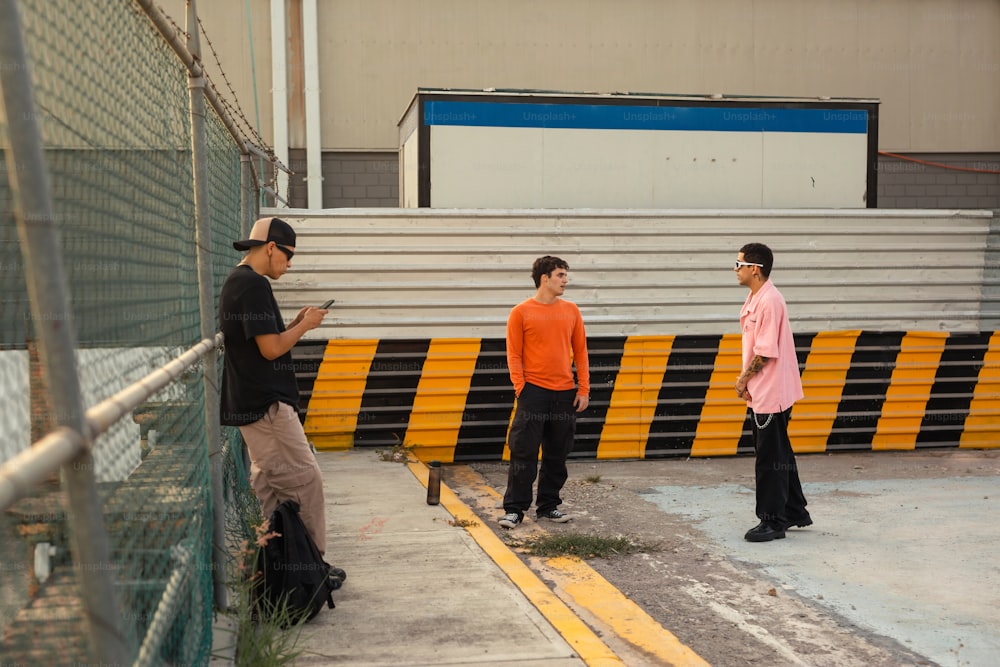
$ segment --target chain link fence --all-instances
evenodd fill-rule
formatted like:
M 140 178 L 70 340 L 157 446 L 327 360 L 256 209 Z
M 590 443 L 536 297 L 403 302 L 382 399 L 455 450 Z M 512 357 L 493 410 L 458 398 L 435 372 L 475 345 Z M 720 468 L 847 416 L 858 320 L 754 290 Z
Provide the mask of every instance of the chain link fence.
M 0 476 L 10 493 L 0 515 L 0 658 L 6 664 L 85 664 L 105 661 L 109 654 L 94 637 L 105 630 L 122 649 L 111 654 L 139 664 L 206 664 L 212 645 L 213 602 L 220 605 L 219 580 L 234 577 L 241 542 L 251 537 L 260 512 L 249 489 L 239 431 L 209 425 L 207 403 L 217 399 L 218 376 L 214 344 L 205 345 L 205 331 L 217 332 L 217 296 L 225 277 L 240 255 L 231 246 L 255 216 L 256 192 L 267 189 L 276 161 L 264 162 L 272 173 L 245 175 L 269 153 L 234 131 L 235 123 L 210 85 L 201 152 L 188 87 L 201 62 L 177 46 L 185 31 L 165 32 L 172 22 L 150 3 L 136 1 L 0 0 L 0 23 L 19 19 L 24 58 L 7 49 L 0 64 L 5 84 L 27 72 L 35 111 L 0 114 L 0 294 Z M 16 483 L 38 442 L 68 422 L 52 397 L 63 388 L 46 386 L 54 356 L 38 338 L 41 326 L 72 324 L 76 373 L 89 425 L 92 408 L 129 392 L 170 363 L 171 380 L 143 397 L 93 438 L 89 456 L 52 462 L 27 491 Z M 29 252 L 24 232 L 33 222 L 23 208 L 24 188 L 46 188 L 60 249 L 58 258 Z M 26 121 L 38 130 L 48 185 L 16 178 L 24 164 L 13 145 Z M 44 310 L 38 294 L 29 295 L 30 277 L 62 265 L 70 312 Z M 68 479 L 78 474 L 92 476 L 99 510 L 97 527 L 81 525 L 68 499 Z M 73 546 L 102 532 L 106 534 L 105 559 L 83 560 Z M 114 600 L 86 600 L 85 587 L 93 578 L 109 579 Z M 197 161 L 207 169 L 207 207 L 199 208 L 194 182 Z M 200 304 L 208 293 L 214 321 L 204 323 Z M 210 276 L 199 282 L 200 260 L 210 261 Z M 213 527 L 225 523 L 224 543 L 213 537 Z M 215 465 L 224 488 L 212 488 Z

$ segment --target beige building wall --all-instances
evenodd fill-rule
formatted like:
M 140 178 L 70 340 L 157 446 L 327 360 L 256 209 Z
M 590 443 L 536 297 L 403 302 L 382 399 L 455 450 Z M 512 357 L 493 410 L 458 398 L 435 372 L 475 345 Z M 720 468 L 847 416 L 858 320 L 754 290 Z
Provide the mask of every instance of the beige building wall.
M 386 206 L 398 200 L 398 175 L 387 165 L 397 159 L 397 122 L 418 87 L 542 89 L 572 92 L 631 92 L 880 98 L 879 150 L 993 169 L 956 171 L 880 157 L 879 206 L 1000 207 L 1000 122 L 1000 1 L 984 0 L 620 0 L 317 0 L 323 207 Z M 249 122 L 258 127 L 265 141 L 273 144 L 271 2 L 286 10 L 287 91 L 289 162 L 294 173 L 287 188 L 293 206 L 305 207 L 306 144 L 302 47 L 302 0 L 203 0 L 198 7 L 204 30 Z M 203 48 L 209 71 L 223 94 L 229 95 L 207 42 Z M 162 7 L 183 26 L 184 1 L 163 0 Z
M 671 2 L 660 0 L 420 0 L 320 0 L 318 29 L 323 149 L 328 150 L 396 150 L 396 123 L 417 87 L 496 88 L 745 95 L 874 97 L 882 100 L 880 149 L 895 152 L 1000 152 L 1000 145 L 1000 4 L 993 0 L 756 0 L 690 0 Z M 255 110 L 249 33 L 252 29 L 260 120 L 266 140 L 271 136 L 270 0 L 218 0 L 198 5 L 206 32 L 218 51 L 245 112 Z M 298 39 L 301 0 L 287 0 L 290 45 Z M 301 85 L 301 65 L 290 47 L 289 92 L 294 98 Z M 182 20 L 183 1 L 164 1 L 166 12 Z

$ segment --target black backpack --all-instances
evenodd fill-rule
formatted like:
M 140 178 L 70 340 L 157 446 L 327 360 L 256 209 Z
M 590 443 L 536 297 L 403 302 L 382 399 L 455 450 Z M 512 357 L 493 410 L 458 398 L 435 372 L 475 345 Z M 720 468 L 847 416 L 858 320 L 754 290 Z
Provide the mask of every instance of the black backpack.
M 270 518 L 270 531 L 281 535 L 272 538 L 257 551 L 253 592 L 257 618 L 277 620 L 283 627 L 315 618 L 325 602 L 330 609 L 335 607 L 332 595 L 333 585 L 330 580 L 330 565 L 325 562 L 306 529 L 299 515 L 299 504 L 292 500 L 286 500 L 277 506 Z M 287 613 L 283 615 L 278 613 L 283 607 Z

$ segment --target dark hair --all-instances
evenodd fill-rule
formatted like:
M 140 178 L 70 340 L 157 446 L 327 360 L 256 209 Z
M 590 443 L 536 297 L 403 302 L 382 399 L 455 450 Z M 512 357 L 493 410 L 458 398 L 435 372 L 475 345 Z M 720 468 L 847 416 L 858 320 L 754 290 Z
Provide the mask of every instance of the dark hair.
M 743 254 L 744 261 L 763 265 L 761 268 L 761 273 L 764 278 L 768 278 L 770 274 L 773 264 L 773 254 L 769 247 L 760 243 L 749 243 L 740 248 L 739 252 Z
M 541 277 L 544 275 L 550 275 L 555 270 L 559 268 L 569 270 L 569 266 L 567 262 L 558 257 L 546 255 L 535 260 L 532 269 L 532 277 L 536 288 L 540 287 L 541 283 Z

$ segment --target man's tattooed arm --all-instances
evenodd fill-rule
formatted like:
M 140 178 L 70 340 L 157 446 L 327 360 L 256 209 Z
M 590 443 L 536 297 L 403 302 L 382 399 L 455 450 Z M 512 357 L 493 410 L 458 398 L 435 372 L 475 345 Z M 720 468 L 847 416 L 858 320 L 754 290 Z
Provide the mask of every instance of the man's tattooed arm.
M 768 358 L 760 355 L 755 355 L 738 379 L 735 387 L 738 397 L 745 398 L 747 382 L 762 369 Z

